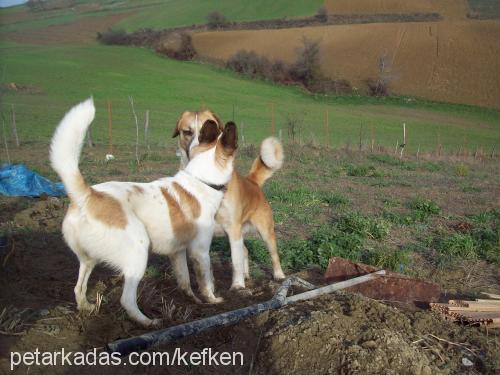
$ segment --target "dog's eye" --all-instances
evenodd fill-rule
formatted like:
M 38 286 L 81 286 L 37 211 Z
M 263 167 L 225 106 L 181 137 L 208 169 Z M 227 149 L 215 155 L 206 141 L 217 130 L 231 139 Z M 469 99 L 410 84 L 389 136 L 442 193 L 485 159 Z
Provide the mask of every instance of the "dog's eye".
M 191 130 L 183 130 L 182 132 L 184 136 L 192 136 L 192 134 L 193 134 Z

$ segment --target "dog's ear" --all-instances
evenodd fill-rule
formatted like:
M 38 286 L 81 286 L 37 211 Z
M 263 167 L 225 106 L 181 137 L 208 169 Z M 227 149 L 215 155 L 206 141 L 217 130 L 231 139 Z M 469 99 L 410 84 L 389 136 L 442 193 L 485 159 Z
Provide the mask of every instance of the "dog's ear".
M 220 132 L 218 125 L 215 121 L 211 120 L 206 120 L 202 126 L 198 139 L 200 144 L 204 143 L 207 144 L 214 142 L 217 138 L 219 136 Z
M 173 138 L 174 138 L 180 135 L 180 133 L 179 129 L 180 123 L 183 117 L 184 113 L 177 119 L 176 124 L 176 125 L 173 132 L 172 137 Z
M 224 126 L 223 134 L 220 140 L 221 144 L 223 147 L 226 154 L 232 154 L 237 148 L 237 128 L 235 122 L 229 121 L 231 122 L 226 123 L 225 128 Z
M 217 123 L 220 130 L 223 131 L 224 127 L 223 128 L 223 123 L 220 118 L 216 113 L 212 112 L 211 113 L 214 118 L 215 118 Z

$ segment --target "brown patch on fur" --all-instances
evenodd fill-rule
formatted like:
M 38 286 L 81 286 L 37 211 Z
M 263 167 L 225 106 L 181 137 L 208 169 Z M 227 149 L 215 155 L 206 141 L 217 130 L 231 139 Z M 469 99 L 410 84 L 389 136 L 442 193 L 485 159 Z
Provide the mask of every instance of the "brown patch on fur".
M 262 160 L 259 156 L 254 161 L 248 175 L 248 179 L 256 183 L 258 186 L 262 186 L 266 180 L 272 176 L 273 172 Z
M 127 219 L 123 207 L 117 199 L 107 193 L 94 190 L 93 188 L 90 188 L 90 194 L 86 206 L 90 215 L 96 219 L 109 226 L 124 229 L 127 224 Z
M 133 192 L 137 193 L 138 194 L 142 194 L 144 193 L 144 189 L 141 186 L 135 185 L 132 188 Z
M 189 192 L 176 182 L 173 182 L 173 186 L 178 195 L 182 205 L 188 207 L 191 213 L 192 218 L 195 219 L 199 217 L 201 212 L 201 207 L 197 199 Z
M 177 240 L 181 243 L 186 243 L 196 236 L 196 229 L 193 223 L 187 219 L 179 204 L 165 188 L 161 188 L 161 191 L 166 201 L 167 205 L 169 209 L 169 213 L 174 234 Z

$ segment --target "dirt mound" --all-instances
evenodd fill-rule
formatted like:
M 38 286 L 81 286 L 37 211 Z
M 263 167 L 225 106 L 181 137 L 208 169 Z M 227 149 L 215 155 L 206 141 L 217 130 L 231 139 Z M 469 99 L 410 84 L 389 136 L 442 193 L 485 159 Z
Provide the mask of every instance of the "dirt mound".
M 354 1 L 350 0 L 325 0 L 325 6 L 329 14 L 377 14 L 400 13 L 413 13 L 420 12 L 424 13 L 437 12 L 447 19 L 464 19 L 469 10 L 467 0 L 421 0 L 417 1 L 411 0 L 358 0 Z
M 64 217 L 66 210 L 64 200 L 53 197 L 47 198 L 49 199 L 34 202 L 32 206 L 17 213 L 14 218 L 14 222 L 16 226 L 24 228 L 38 230 L 43 229 L 50 232 L 60 230 L 63 217 Z
M 442 101 L 500 108 L 500 79 L 497 73 L 500 69 L 500 46 L 498 42 L 500 35 L 500 21 L 470 21 L 368 24 L 308 27 L 296 29 L 214 32 L 193 34 L 193 44 L 199 55 L 217 59 L 227 59 L 241 49 L 252 50 L 261 55 L 290 62 L 295 61 L 297 48 L 301 45 L 304 36 L 320 42 L 321 69 L 325 75 L 333 79 L 346 79 L 355 87 L 364 90 L 366 78 L 378 78 L 380 58 L 384 60 L 390 91 L 397 94 L 413 96 Z
M 315 373 L 322 374 L 350 373 L 391 374 L 410 374 L 461 373 L 467 370 L 462 361 L 473 363 L 468 369 L 483 372 L 493 369 L 495 354 L 495 343 L 489 343 L 485 336 L 474 329 L 466 329 L 452 325 L 426 312 L 413 312 L 401 310 L 358 295 L 339 293 L 277 311 L 270 314 L 269 320 L 265 323 L 263 337 L 257 360 L 257 374 L 282 374 L 286 373 L 303 374 Z M 461 343 L 456 346 L 447 342 Z

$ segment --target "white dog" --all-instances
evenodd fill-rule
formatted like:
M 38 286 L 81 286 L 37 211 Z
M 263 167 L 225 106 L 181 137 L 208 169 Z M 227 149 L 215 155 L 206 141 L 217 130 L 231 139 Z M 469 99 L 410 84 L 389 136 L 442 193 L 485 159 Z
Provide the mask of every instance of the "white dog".
M 79 310 L 91 310 L 94 306 L 89 303 L 86 296 L 88 278 L 96 263 L 103 262 L 122 272 L 124 276 L 124 287 L 120 302 L 132 319 L 145 326 L 158 325 L 160 320 L 151 320 L 140 311 L 137 305 L 137 287 L 145 272 L 150 245 L 154 252 L 169 255 L 179 287 L 195 299 L 191 289 L 186 257 L 186 248 L 193 262 L 200 291 L 208 303 L 217 303 L 223 299 L 214 296 L 214 286 L 209 255 L 209 249 L 214 229 L 214 218 L 224 194 L 219 187 L 228 183 L 232 175 L 234 155 L 237 145 L 236 125 L 230 121 L 221 132 L 217 123 L 210 120 L 205 121 L 196 140 L 192 142 L 189 151 L 191 159 L 186 168 L 172 177 L 163 178 L 150 183 L 108 182 L 92 186 L 86 184 L 78 166 L 82 146 L 87 129 L 94 118 L 95 110 L 92 98 L 70 109 L 59 124 L 52 139 L 50 157 L 52 166 L 62 179 L 71 202 L 62 227 L 65 240 L 80 261 L 78 281 L 74 290 Z

